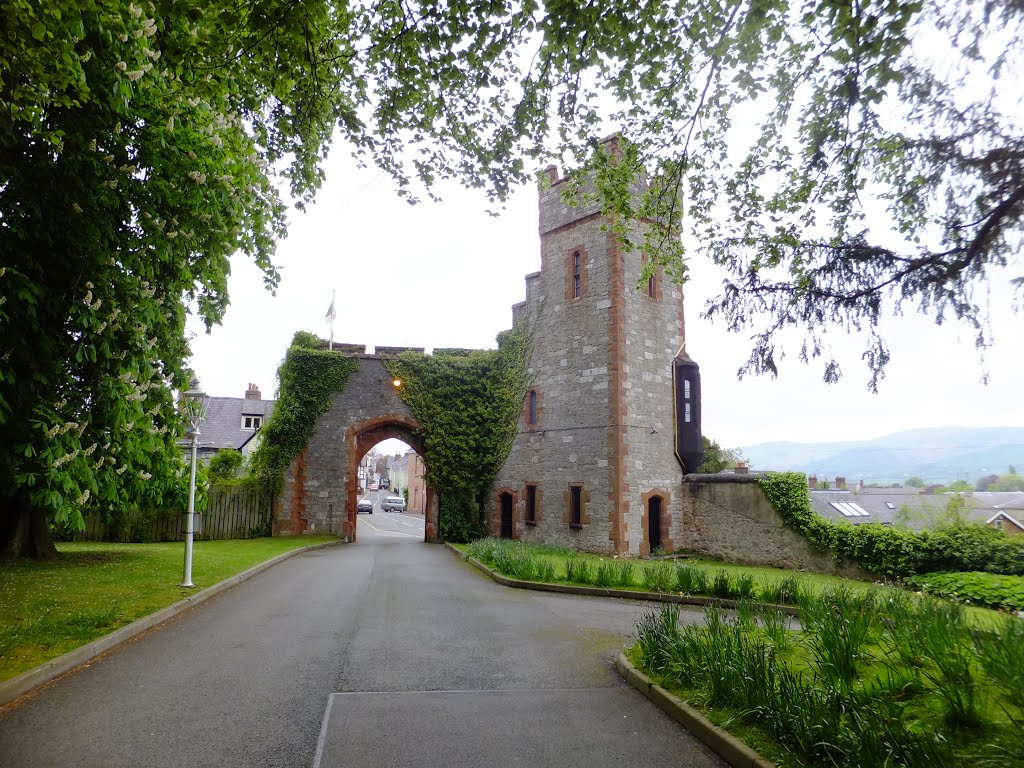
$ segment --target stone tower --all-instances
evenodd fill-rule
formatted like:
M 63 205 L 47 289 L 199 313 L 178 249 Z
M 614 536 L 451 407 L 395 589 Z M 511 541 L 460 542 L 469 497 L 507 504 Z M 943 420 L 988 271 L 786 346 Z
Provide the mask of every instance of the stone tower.
M 680 540 L 682 465 L 676 455 L 673 362 L 684 341 L 682 288 L 663 279 L 660 273 L 637 289 L 644 258 L 639 247 L 627 252 L 619 247 L 596 203 L 570 207 L 561 197 L 565 182 L 553 167 L 547 170 L 552 185 L 540 193 L 539 210 L 542 270 L 526 276 L 526 300 L 513 307 L 513 326 L 526 325 L 533 339 L 529 367 L 531 381 L 514 444 L 487 503 L 492 534 L 621 555 L 643 555 L 660 546 L 670 550 Z

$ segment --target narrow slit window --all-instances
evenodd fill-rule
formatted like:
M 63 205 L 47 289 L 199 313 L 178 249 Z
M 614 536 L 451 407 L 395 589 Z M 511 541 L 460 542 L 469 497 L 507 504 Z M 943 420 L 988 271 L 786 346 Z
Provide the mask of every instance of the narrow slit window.
M 571 486 L 571 498 L 570 521 L 571 526 L 576 527 L 581 527 L 582 509 L 582 486 Z
M 684 382 L 684 396 L 688 401 L 691 397 L 691 393 L 690 382 L 687 378 Z
M 532 426 L 537 424 L 538 418 L 538 395 L 536 390 L 530 390 L 528 394 L 527 423 Z
M 531 524 L 536 523 L 536 497 L 537 485 L 526 485 L 526 523 Z
M 684 419 L 687 424 L 691 422 L 691 402 L 686 402 L 684 408 Z
M 580 298 L 581 294 L 581 255 L 579 251 L 573 252 L 573 272 L 572 276 L 573 282 L 573 298 Z
M 648 278 L 647 293 L 650 298 L 656 298 L 656 278 L 653 274 Z

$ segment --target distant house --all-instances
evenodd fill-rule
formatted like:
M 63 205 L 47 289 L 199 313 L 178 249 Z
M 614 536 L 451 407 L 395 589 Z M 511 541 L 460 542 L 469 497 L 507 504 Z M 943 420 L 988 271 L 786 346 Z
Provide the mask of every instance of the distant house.
M 256 385 L 250 383 L 243 398 L 210 396 L 200 429 L 198 456 L 202 459 L 208 459 L 222 449 L 236 449 L 247 455 L 259 445 L 259 434 L 261 427 L 270 419 L 276 401 L 262 399 L 260 390 Z
M 955 499 L 962 499 L 964 503 L 962 514 L 964 519 L 998 528 L 1010 535 L 1024 534 L 1024 492 L 970 492 L 929 495 L 912 488 L 856 488 L 852 490 L 810 490 L 811 506 L 820 516 L 833 520 L 845 520 L 854 524 L 873 522 L 885 525 L 903 525 L 913 528 L 926 528 L 941 520 L 950 502 Z

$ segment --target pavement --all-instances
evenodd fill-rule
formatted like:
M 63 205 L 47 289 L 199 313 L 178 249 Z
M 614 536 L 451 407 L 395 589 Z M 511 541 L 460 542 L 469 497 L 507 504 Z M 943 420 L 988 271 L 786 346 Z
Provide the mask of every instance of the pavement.
M 298 554 L 0 710 L 0 766 L 215 766 L 219 768 L 258 766 L 487 766 L 552 765 L 593 768 L 624 765 L 718 767 L 726 764 L 646 699 L 621 682 L 613 663 L 646 605 L 629 601 L 510 590 L 497 584 L 441 546 L 423 543 L 423 518 L 396 512 L 359 515 L 357 543 Z

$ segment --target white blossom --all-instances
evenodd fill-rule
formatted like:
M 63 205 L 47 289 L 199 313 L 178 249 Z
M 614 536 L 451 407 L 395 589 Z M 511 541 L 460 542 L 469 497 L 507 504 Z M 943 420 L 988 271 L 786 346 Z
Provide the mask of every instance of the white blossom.
M 133 18 L 139 18 L 142 13 L 142 8 L 133 3 L 128 6 L 128 11 Z
M 90 496 L 90 492 L 87 488 L 83 493 L 77 500 L 77 504 L 80 506 L 85 504 L 88 500 Z
M 126 471 L 127 467 L 127 465 L 123 465 L 116 470 L 115 469 L 115 473 L 120 476 L 121 475 Z
M 124 61 L 119 61 L 116 66 L 119 70 L 123 72 L 127 70 L 127 63 Z

